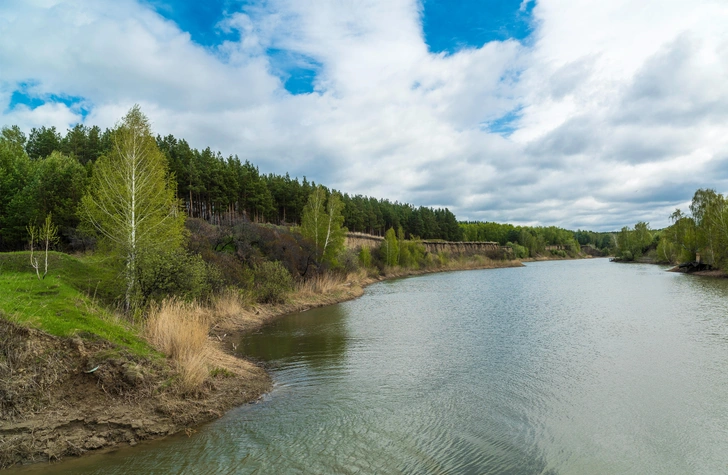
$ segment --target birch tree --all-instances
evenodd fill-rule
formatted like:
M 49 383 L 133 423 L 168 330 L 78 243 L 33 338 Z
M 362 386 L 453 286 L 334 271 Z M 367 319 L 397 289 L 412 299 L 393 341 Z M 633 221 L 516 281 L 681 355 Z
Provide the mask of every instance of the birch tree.
M 334 191 L 326 200 L 326 190 L 319 184 L 311 193 L 303 211 L 301 230 L 303 235 L 314 243 L 318 252 L 318 260 L 335 265 L 337 256 L 343 248 L 346 230 L 343 226 L 343 203 L 339 194 Z
M 140 255 L 179 248 L 183 239 L 184 214 L 180 212 L 175 193 L 176 187 L 173 178 L 169 175 L 165 156 L 159 151 L 148 120 L 136 104 L 113 130 L 111 151 L 106 155 L 99 158 L 94 166 L 88 192 L 82 200 L 82 217 L 95 229 L 111 250 L 121 256 L 124 262 L 126 283 L 125 306 L 127 311 L 131 308 L 138 283 L 138 264 Z
M 30 258 L 31 265 L 36 272 L 38 279 L 41 280 L 45 278 L 48 272 L 48 257 L 51 246 L 58 244 L 58 227 L 52 223 L 50 212 L 46 217 L 43 225 L 39 227 L 31 224 L 26 228 L 29 236 Z M 44 251 L 44 272 L 42 276 L 40 274 L 40 264 L 37 257 L 34 256 L 36 242 L 38 243 Z

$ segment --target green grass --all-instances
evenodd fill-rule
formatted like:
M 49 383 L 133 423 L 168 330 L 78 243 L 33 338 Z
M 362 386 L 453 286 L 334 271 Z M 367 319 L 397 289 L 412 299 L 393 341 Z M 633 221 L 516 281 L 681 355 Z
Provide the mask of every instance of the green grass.
M 107 265 L 98 257 L 85 257 L 79 258 L 59 253 L 49 254 L 49 270 L 45 279 L 39 281 L 30 265 L 28 252 L 0 253 L 0 314 L 7 319 L 40 329 L 54 335 L 63 337 L 77 335 L 87 338 L 93 335 L 130 349 L 134 354 L 145 355 L 153 353 L 148 344 L 140 337 L 134 327 L 115 319 L 107 307 L 117 301 L 123 286 L 122 280 L 112 266 Z

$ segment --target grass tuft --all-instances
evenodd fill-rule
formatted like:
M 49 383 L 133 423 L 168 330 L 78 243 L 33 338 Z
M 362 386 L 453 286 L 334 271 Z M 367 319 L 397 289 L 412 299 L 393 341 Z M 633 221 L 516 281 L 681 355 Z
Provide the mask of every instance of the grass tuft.
M 206 355 L 208 342 L 209 318 L 203 307 L 195 303 L 187 303 L 172 299 L 167 299 L 160 304 L 152 308 L 145 326 L 145 333 L 152 345 L 160 351 L 170 356 L 177 365 L 181 378 L 181 385 L 185 391 L 192 391 L 198 388 L 205 380 L 209 373 L 206 363 Z

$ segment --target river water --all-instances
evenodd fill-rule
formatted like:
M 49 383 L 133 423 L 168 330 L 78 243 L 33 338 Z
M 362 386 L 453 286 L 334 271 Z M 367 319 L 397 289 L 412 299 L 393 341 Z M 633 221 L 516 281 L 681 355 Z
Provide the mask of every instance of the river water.
M 78 459 L 42 469 L 54 473 L 134 474 L 138 473 L 385 474 L 391 473 L 460 474 L 715 474 L 728 472 L 728 281 L 670 273 L 660 266 L 610 263 L 605 259 L 529 263 L 526 267 L 436 274 L 373 284 L 359 300 L 289 316 L 242 340 L 238 351 L 267 363 L 276 386 L 261 402 L 232 410 L 221 419 L 199 429 L 192 437 L 174 437 L 105 455 Z

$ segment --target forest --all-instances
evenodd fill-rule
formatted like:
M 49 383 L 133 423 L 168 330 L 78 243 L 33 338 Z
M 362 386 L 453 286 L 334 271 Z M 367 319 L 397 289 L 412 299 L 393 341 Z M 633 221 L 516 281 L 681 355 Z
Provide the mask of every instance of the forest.
M 25 228 L 29 222 L 39 222 L 50 212 L 60 229 L 62 247 L 69 250 L 78 250 L 87 245 L 78 231 L 79 221 L 76 210 L 98 158 L 109 153 L 112 146 L 112 130 L 78 124 L 62 136 L 54 127 L 33 128 L 27 136 L 16 126 L 3 128 L 0 149 L 0 191 L 5 198 L 0 206 L 0 251 L 24 249 L 26 238 Z M 262 174 L 256 166 L 235 156 L 224 157 L 208 148 L 201 150 L 190 147 L 186 140 L 169 135 L 156 137 L 157 147 L 166 157 L 170 173 L 176 184 L 176 194 L 188 217 L 202 219 L 212 224 L 234 224 L 244 216 L 254 223 L 270 223 L 282 225 L 300 225 L 304 206 L 316 183 L 286 175 Z M 462 232 L 453 213 L 448 210 L 414 206 L 366 196 L 342 194 L 344 225 L 348 230 L 383 236 L 387 229 L 401 227 L 407 237 L 460 241 Z M 327 196 L 336 190 L 326 189 Z
M 615 256 L 619 259 L 625 261 L 639 260 L 644 257 L 659 262 L 673 264 L 692 262 L 698 262 L 716 269 L 728 269 L 728 198 L 712 189 L 698 189 L 694 194 L 687 213 L 677 208 L 670 216 L 671 225 L 661 230 L 651 230 L 648 223 L 639 222 L 633 227 L 624 227 L 620 232 L 615 234 Z

